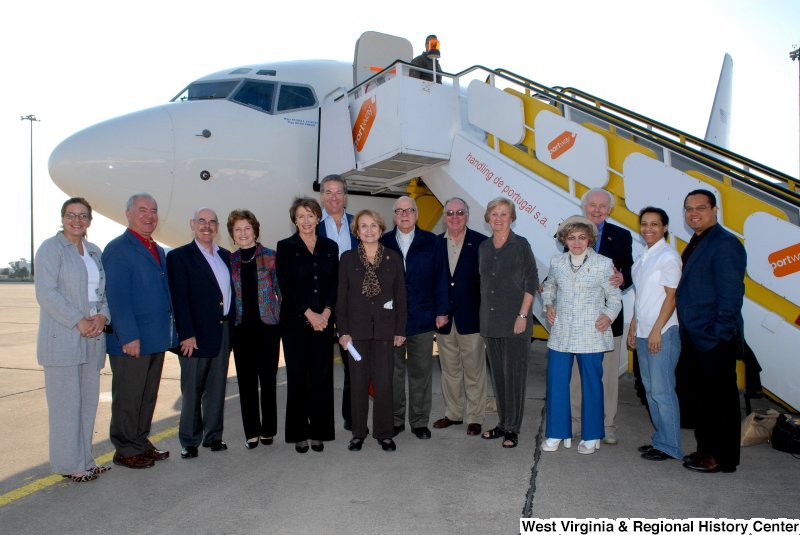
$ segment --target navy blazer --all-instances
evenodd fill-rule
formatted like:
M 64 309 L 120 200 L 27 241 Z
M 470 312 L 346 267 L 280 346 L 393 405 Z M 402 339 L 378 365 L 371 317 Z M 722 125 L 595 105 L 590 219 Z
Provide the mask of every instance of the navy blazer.
M 127 229 L 122 235 L 109 242 L 102 255 L 102 263 L 106 272 L 106 292 L 111 313 L 113 333 L 109 333 L 106 338 L 108 355 L 123 356 L 122 346 L 138 339 L 140 343 L 140 355 L 146 355 L 163 352 L 177 344 L 177 336 L 175 332 L 164 250 L 156 245 L 160 261 L 160 265 L 141 241 Z
M 406 329 L 406 336 L 411 336 L 436 330 L 435 321 L 436 316 L 448 314 L 447 263 L 439 238 L 434 234 L 416 227 L 414 237 L 405 260 L 405 282 L 407 294 L 407 307 L 408 315 Z M 396 238 L 397 227 L 383 235 L 380 240 L 383 245 L 403 256 Z
M 480 332 L 480 322 L 479 318 L 480 300 L 479 245 L 489 237 L 467 228 L 462 247 L 454 272 L 450 274 L 449 263 L 449 257 L 447 239 L 444 233 L 440 235 L 440 239 L 445 261 L 449 299 L 449 322 L 436 332 L 443 334 L 450 334 L 454 318 L 459 334 L 471 334 Z
M 743 321 L 741 311 L 745 292 L 744 279 L 746 267 L 746 252 L 739 239 L 718 224 L 704 231 L 708 234 L 702 239 L 684 266 L 676 293 L 677 309 L 681 331 L 689 336 L 693 344 L 701 351 L 709 351 L 719 343 L 741 338 L 743 334 Z
M 224 312 L 223 296 L 213 271 L 198 245 L 194 241 L 170 251 L 167 256 L 168 275 L 179 342 L 195 336 L 198 348 L 192 353 L 192 357 L 205 358 L 217 357 L 221 350 L 223 323 L 232 321 L 235 317 L 235 305 L 232 294 L 230 310 L 226 316 Z M 218 253 L 230 271 L 230 251 L 220 247 Z M 181 354 L 179 348 L 176 353 Z
M 317 235 L 331 239 L 335 242 L 335 238 L 327 235 L 327 231 L 325 223 L 321 221 L 317 227 Z M 351 245 L 351 250 L 356 248 L 359 242 L 358 238 L 350 231 Z M 354 216 L 349 213 L 345 213 L 345 223 L 349 229 Z M 342 252 L 340 250 L 340 257 Z
M 631 271 L 633 263 L 632 252 L 632 235 L 629 231 L 611 223 L 609 221 L 605 221 L 602 234 L 600 247 L 598 252 L 602 255 L 612 260 L 615 268 L 623 274 L 624 281 L 619 290 L 623 290 L 632 285 L 632 276 Z M 623 309 L 612 323 L 611 327 L 613 336 L 622 336 L 624 328 Z

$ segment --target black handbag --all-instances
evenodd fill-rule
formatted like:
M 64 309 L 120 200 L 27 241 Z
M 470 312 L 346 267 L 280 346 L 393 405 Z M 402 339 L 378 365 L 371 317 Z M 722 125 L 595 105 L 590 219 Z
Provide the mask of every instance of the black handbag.
M 790 453 L 796 458 L 800 458 L 800 418 L 788 418 L 786 414 L 780 414 L 773 429 L 771 440 L 772 447 L 777 450 Z

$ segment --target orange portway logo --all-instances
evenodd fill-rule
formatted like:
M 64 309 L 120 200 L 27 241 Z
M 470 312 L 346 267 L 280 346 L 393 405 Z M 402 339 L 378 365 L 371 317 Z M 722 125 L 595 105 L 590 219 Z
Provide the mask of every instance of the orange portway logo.
M 372 97 L 371 99 L 365 100 L 362 104 L 354 125 L 352 132 L 353 141 L 356 148 L 357 152 L 361 152 L 366 142 L 368 136 L 377 114 L 376 98 Z
M 555 160 L 573 147 L 577 134 L 569 131 L 565 130 L 548 144 L 548 149 L 553 160 Z
M 772 268 L 775 277 L 783 277 L 800 271 L 800 242 L 789 247 L 772 253 L 768 256 L 768 260 Z

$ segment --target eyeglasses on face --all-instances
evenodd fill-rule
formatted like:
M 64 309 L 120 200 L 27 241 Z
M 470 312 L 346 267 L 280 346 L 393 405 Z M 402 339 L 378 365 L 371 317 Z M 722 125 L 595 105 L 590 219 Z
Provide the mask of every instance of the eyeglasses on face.
M 416 208 L 410 207 L 411 208 L 406 208 L 404 209 L 400 208 L 394 209 L 394 214 L 398 215 L 409 214 L 415 213 L 417 211 Z
M 706 205 L 692 206 L 684 206 L 684 213 L 689 213 L 698 212 L 698 213 L 707 211 L 711 208 L 710 205 L 704 204 Z
M 214 219 L 212 219 L 208 220 L 204 218 L 200 218 L 196 220 L 198 224 L 198 225 L 203 226 L 207 225 L 210 226 L 216 226 L 218 225 L 218 221 Z
M 462 216 L 466 215 L 466 211 L 463 209 L 459 209 L 457 210 L 449 210 L 445 211 L 445 215 L 449 217 L 456 216 L 462 217 Z
M 67 212 L 64 216 L 65 219 L 69 221 L 73 221 L 76 219 L 82 222 L 85 222 L 89 220 L 89 213 L 77 213 Z

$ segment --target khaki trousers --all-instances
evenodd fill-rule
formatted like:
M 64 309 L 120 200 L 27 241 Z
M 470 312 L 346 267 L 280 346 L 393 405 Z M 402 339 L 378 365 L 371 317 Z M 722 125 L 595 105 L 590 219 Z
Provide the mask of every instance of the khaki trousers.
M 485 347 L 483 339 L 479 333 L 467 334 L 459 334 L 454 322 L 449 334 L 437 334 L 442 380 L 442 390 L 445 403 L 445 416 L 451 420 L 458 421 L 466 420 L 467 424 L 476 423 L 482 425 L 486 411 L 487 381 Z

